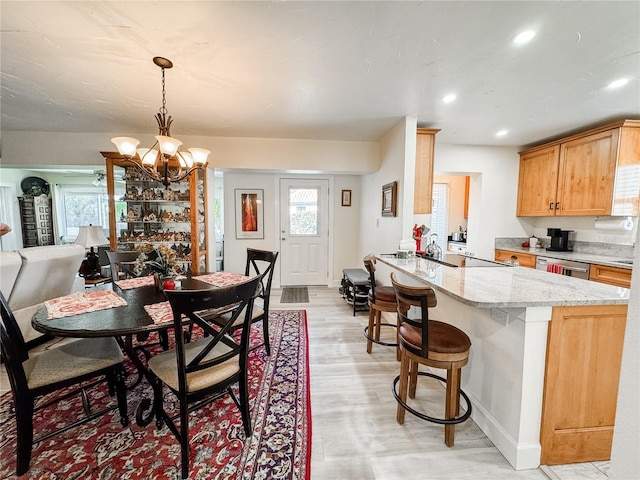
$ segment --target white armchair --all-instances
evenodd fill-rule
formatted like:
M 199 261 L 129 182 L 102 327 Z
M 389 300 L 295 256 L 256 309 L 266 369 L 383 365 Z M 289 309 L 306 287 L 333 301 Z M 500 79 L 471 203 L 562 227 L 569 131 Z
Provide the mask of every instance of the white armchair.
M 48 246 L 26 248 L 12 252 L 0 252 L 0 287 L 17 321 L 26 342 L 37 339 L 43 335 L 31 327 L 31 318 L 44 301 L 75 292 L 84 290 L 84 280 L 76 275 L 85 254 L 84 247 L 77 245 L 54 245 Z

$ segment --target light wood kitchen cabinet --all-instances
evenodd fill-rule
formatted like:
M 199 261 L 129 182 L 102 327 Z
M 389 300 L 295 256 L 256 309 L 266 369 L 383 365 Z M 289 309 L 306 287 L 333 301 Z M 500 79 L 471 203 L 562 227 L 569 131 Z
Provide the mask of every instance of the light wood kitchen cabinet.
M 507 260 L 510 260 L 513 264 L 514 258 L 518 261 L 520 266 L 530 268 L 536 268 L 536 255 L 529 254 L 509 251 L 505 250 L 495 249 L 495 261 L 503 263 Z
M 548 331 L 541 428 L 540 432 L 541 454 L 541 464 L 548 465 L 604 460 L 610 458 L 617 403 L 617 397 L 628 305 L 595 306 L 553 307 L 552 316 Z
M 171 183 L 168 189 L 160 183 L 141 176 L 138 170 L 116 152 L 101 152 L 106 161 L 107 191 L 109 198 L 109 237 L 111 250 L 136 250 L 148 244 L 155 246 L 164 244 L 176 252 L 178 262 L 185 270 L 197 273 L 209 271 L 207 246 L 206 189 L 206 174 L 201 170 L 196 170 L 181 182 Z M 118 167 L 124 169 L 125 195 L 121 198 L 115 198 L 115 176 L 113 170 Z
M 435 140 L 435 135 L 441 130 L 435 129 L 418 128 L 416 142 L 416 156 L 414 186 L 414 214 L 430 214 L 432 210 L 433 172 Z
M 590 267 L 590 273 L 589 280 L 601 283 L 603 283 L 626 288 L 630 288 L 631 284 L 632 270 L 629 269 L 593 264 Z
M 609 215 L 638 215 L 640 200 L 640 121 L 625 120 L 539 146 L 520 153 L 520 166 L 517 208 L 517 216 L 586 216 Z

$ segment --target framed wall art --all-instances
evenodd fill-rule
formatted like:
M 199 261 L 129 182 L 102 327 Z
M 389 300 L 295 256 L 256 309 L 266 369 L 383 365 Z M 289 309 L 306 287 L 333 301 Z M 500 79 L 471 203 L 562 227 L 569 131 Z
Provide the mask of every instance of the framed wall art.
M 342 201 L 341 205 L 344 206 L 351 206 L 351 199 L 352 191 L 350 190 L 342 190 Z
M 236 234 L 236 239 L 264 239 L 263 189 L 235 189 Z
M 389 216 L 396 217 L 397 201 L 397 182 L 393 182 L 387 184 L 382 187 L 382 216 Z

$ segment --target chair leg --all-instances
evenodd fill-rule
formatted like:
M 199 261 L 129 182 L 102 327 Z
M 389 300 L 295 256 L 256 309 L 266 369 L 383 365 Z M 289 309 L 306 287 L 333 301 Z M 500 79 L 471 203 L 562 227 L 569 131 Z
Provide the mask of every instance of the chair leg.
M 399 395 L 402 401 L 406 403 L 407 397 L 408 382 L 409 372 L 409 359 L 407 355 L 405 350 L 401 349 L 400 354 L 400 372 L 399 391 Z M 406 409 L 398 402 L 397 409 L 397 424 L 403 424 L 404 422 Z
M 252 433 L 252 428 L 250 415 L 249 398 L 248 392 L 247 377 L 245 373 L 242 373 L 239 380 L 240 407 L 244 430 L 246 437 L 249 438 Z
M 118 365 L 114 368 L 115 372 L 114 377 L 115 391 L 117 399 L 118 407 L 120 415 L 120 419 L 122 426 L 128 426 L 128 415 L 126 393 L 125 377 L 126 375 L 123 365 Z
M 382 319 L 381 314 L 382 316 L 382 312 L 380 310 L 376 310 L 375 313 L 375 336 L 374 338 L 378 341 L 380 341 L 381 323 Z
M 263 327 L 263 333 L 265 349 L 267 356 L 270 356 L 270 341 L 269 337 L 268 320 L 268 312 L 265 311 L 262 321 Z
M 189 412 L 187 400 L 185 395 L 185 398 L 180 398 L 180 433 L 181 455 L 182 479 L 187 479 L 189 475 L 189 442 L 188 419 Z
M 410 365 L 410 375 L 409 390 L 409 394 L 408 392 L 410 398 L 415 398 L 416 392 L 418 374 L 418 370 L 419 364 L 415 360 L 411 360 Z
M 459 401 L 460 369 L 452 366 L 447 371 L 445 419 L 455 418 L 457 409 L 459 408 Z M 454 447 L 455 424 L 447 424 L 445 427 L 445 444 L 449 447 Z
M 397 315 L 397 319 L 396 332 L 395 334 L 396 338 L 396 360 L 400 362 L 400 356 L 399 337 L 399 333 L 401 320 L 399 315 Z
M 154 378 L 152 382 L 153 392 L 153 407 L 156 417 L 156 428 L 161 429 L 164 423 L 163 412 L 163 387 L 162 383 L 158 378 Z
M 369 317 L 368 328 L 367 332 L 369 337 L 372 337 L 374 333 L 373 331 L 374 327 L 374 318 L 375 312 L 373 308 L 372 308 L 370 303 L 369 310 Z M 369 338 L 367 338 L 367 353 L 371 354 L 372 350 L 372 340 Z
M 14 400 L 16 415 L 17 443 L 17 462 L 16 475 L 21 476 L 29 470 L 33 439 L 33 420 L 34 398 L 22 399 L 17 399 L 14 395 Z

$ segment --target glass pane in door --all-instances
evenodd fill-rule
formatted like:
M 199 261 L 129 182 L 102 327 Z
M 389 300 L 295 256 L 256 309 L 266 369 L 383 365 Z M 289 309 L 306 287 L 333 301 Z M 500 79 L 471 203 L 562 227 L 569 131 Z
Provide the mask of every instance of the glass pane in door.
M 291 236 L 318 236 L 318 203 L 319 193 L 317 188 L 289 188 L 289 231 Z

